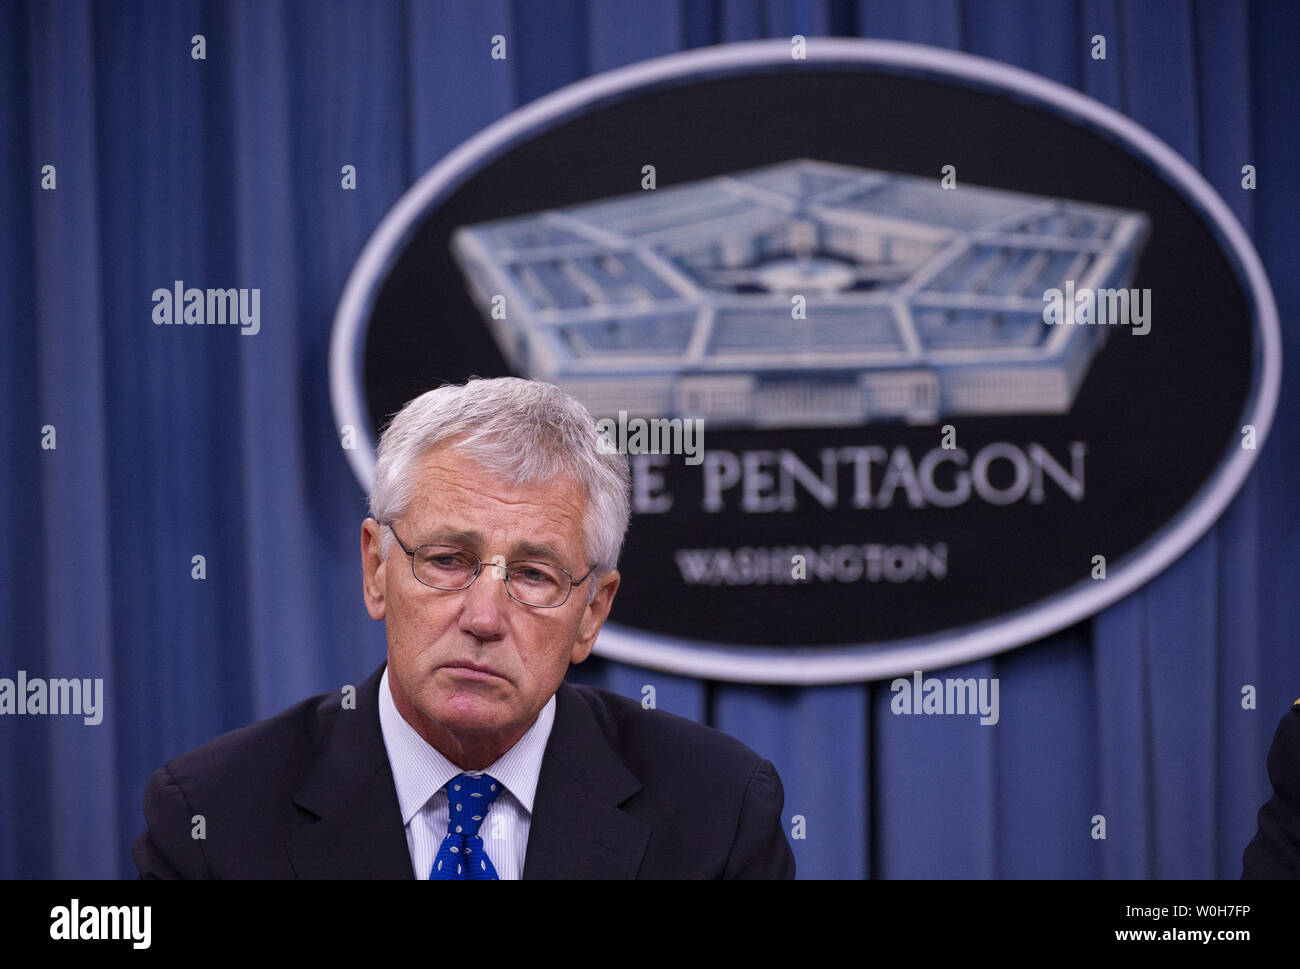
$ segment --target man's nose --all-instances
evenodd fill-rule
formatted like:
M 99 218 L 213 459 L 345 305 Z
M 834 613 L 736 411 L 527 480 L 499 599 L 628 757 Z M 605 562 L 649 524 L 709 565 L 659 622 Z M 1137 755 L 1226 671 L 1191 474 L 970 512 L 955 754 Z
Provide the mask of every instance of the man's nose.
M 471 586 L 462 593 L 463 601 L 460 622 L 461 629 L 480 638 L 491 638 L 500 634 L 504 625 L 504 612 L 510 605 L 505 579 L 505 560 L 497 555 L 491 560 L 484 560 L 480 573 Z

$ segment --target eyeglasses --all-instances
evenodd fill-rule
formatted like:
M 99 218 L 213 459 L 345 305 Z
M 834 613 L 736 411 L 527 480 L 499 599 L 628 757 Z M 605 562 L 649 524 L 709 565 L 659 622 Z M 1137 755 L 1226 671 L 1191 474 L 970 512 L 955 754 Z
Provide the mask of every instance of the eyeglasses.
M 595 570 L 594 566 L 582 579 L 574 580 L 567 570 L 547 562 L 521 560 L 505 563 L 485 562 L 469 550 L 438 544 L 423 544 L 411 550 L 398 536 L 390 520 L 378 523 L 391 529 L 403 551 L 411 558 L 413 575 L 421 584 L 443 591 L 461 591 L 473 584 L 485 567 L 500 568 L 507 592 L 513 599 L 525 605 L 542 608 L 555 608 L 565 604 L 574 586 L 581 585 Z

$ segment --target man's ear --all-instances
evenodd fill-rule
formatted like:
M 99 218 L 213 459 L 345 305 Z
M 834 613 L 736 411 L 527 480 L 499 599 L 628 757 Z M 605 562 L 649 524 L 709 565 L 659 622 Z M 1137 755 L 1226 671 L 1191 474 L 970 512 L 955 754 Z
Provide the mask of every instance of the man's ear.
M 384 619 L 386 607 L 386 563 L 382 554 L 382 539 L 383 527 L 374 518 L 367 518 L 362 522 L 361 539 L 361 550 L 363 570 L 363 593 L 368 614 L 376 621 Z
M 591 602 L 587 605 L 580 621 L 578 633 L 571 654 L 571 663 L 581 663 L 587 658 L 593 647 L 600 629 L 609 614 L 615 594 L 620 584 L 620 574 L 616 571 L 610 571 L 599 577 L 597 591 Z

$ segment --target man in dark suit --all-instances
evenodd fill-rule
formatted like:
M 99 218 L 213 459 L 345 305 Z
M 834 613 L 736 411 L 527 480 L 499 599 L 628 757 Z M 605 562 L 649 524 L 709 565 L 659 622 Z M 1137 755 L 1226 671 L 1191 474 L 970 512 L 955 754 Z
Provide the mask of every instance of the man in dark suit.
M 1267 769 L 1274 791 L 1272 798 L 1262 806 L 1258 814 L 1258 831 L 1243 853 L 1243 879 L 1300 879 L 1300 699 L 1279 722 L 1267 759 Z
M 407 404 L 382 435 L 361 543 L 365 602 L 371 618 L 385 621 L 389 659 L 358 688 L 308 699 L 273 718 L 219 737 L 154 772 L 143 800 L 148 828 L 135 844 L 132 857 L 144 878 L 428 878 L 443 880 L 514 878 L 791 878 L 795 862 L 782 828 L 783 788 L 773 766 L 730 736 L 609 693 L 562 682 L 568 667 L 588 657 L 621 581 L 615 568 L 628 520 L 628 467 L 580 404 L 552 386 L 510 377 L 439 388 Z

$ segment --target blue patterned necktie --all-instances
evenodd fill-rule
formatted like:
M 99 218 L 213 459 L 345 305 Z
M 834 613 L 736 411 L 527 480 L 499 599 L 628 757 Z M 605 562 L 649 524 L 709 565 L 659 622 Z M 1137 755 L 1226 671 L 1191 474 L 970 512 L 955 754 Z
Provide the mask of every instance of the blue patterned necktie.
M 448 832 L 437 854 L 429 879 L 434 880 L 500 880 L 478 833 L 489 807 L 501 792 L 502 785 L 488 774 L 473 776 L 462 773 L 451 779 L 446 786 L 449 804 Z

